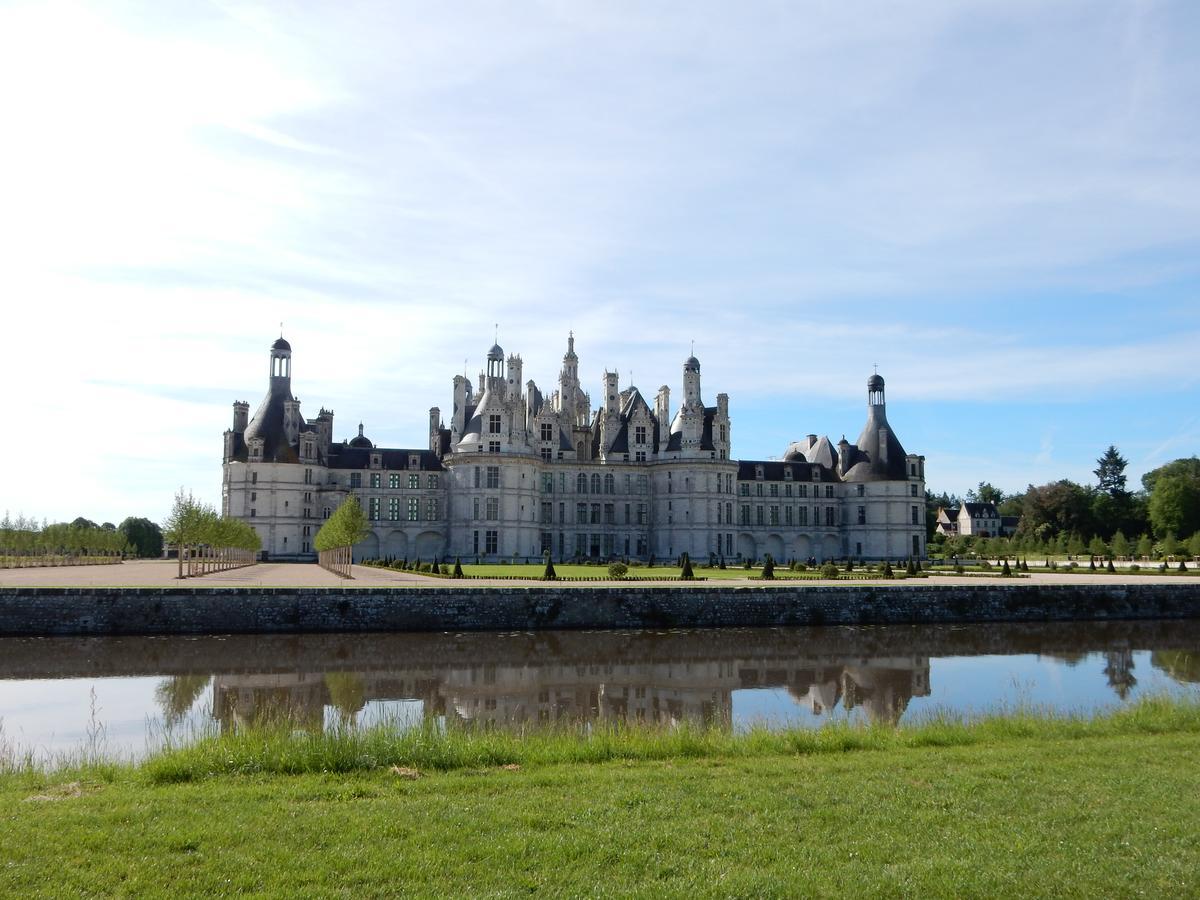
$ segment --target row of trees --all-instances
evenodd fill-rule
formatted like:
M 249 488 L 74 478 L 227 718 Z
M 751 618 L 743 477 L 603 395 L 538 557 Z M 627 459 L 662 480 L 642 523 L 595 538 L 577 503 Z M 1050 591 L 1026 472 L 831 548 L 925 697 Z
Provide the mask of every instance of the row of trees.
M 7 513 L 0 523 L 0 567 L 38 566 L 120 562 L 132 549 L 125 535 L 114 526 L 104 527 L 83 520 L 86 524 L 79 522 L 50 524 L 19 516 L 12 518 Z
M 1097 540 L 1109 548 L 1108 553 L 1094 555 L 1149 556 L 1161 551 L 1153 549 L 1174 541 L 1179 550 L 1200 530 L 1200 457 L 1178 459 L 1143 475 L 1140 491 L 1129 491 L 1125 471 L 1128 463 L 1115 446 L 1110 446 L 1097 461 L 1095 485 L 1084 485 L 1065 479 L 1038 486 L 1029 485 L 1023 493 L 1008 495 L 985 481 L 963 498 L 947 494 L 927 494 L 928 520 L 931 540 L 938 506 L 957 507 L 963 501 L 996 503 L 1001 515 L 1021 518 L 1015 539 L 1031 552 L 1068 552 L 1065 543 L 1083 543 L 1082 554 Z M 1127 552 L 1120 552 L 1115 545 L 1123 541 L 1134 546 Z M 1148 541 L 1152 549 L 1147 553 L 1136 552 L 1136 547 Z
M 363 539 L 370 530 L 361 506 L 354 497 L 350 497 L 341 504 L 323 525 L 314 537 L 314 546 L 318 553 L 318 561 L 321 566 L 342 577 L 351 578 L 352 554 L 353 545 Z
M 165 524 L 164 536 L 167 542 L 178 549 L 179 578 L 189 577 L 251 565 L 257 561 L 257 553 L 261 548 L 261 540 L 257 532 L 248 524 L 240 520 L 219 515 L 212 506 L 196 499 L 181 488 L 175 496 L 172 509 Z

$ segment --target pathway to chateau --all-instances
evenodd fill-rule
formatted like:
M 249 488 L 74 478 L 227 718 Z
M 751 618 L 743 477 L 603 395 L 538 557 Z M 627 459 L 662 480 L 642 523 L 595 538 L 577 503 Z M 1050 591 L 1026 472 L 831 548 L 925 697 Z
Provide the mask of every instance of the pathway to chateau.
M 113 565 L 18 569 L 0 569 L 0 586 L 80 587 L 97 586 L 126 587 L 343 587 L 356 588 L 454 585 L 467 583 L 480 586 L 517 586 L 545 584 L 538 580 L 473 580 L 466 582 L 361 566 L 353 566 L 354 579 L 344 580 L 313 564 L 263 563 L 254 566 L 179 580 L 177 562 L 161 560 L 139 560 Z M 1030 578 L 1009 582 L 999 579 L 946 576 L 935 576 L 922 584 L 1038 584 L 1141 583 L 1156 582 L 1200 584 L 1200 570 L 1194 575 L 1159 575 L 1035 573 Z M 698 588 L 727 585 L 764 585 L 759 579 L 723 579 L 694 583 L 685 587 Z M 560 582 L 564 586 L 598 587 L 602 582 Z M 801 582 L 802 585 L 829 585 L 835 582 L 815 580 Z M 677 582 L 640 581 L 636 584 L 674 584 L 684 588 Z M 901 587 L 903 581 L 881 582 Z M 774 585 L 788 584 L 783 578 Z

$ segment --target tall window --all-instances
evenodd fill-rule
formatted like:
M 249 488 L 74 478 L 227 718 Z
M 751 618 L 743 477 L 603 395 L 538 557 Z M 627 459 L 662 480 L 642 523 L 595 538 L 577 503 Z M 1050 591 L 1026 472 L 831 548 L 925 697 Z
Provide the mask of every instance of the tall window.
M 376 497 L 372 497 L 369 501 L 369 519 L 374 520 L 378 520 L 380 517 L 380 498 Z
M 501 434 L 501 415 L 497 414 L 491 414 L 489 417 L 489 426 L 488 430 L 490 434 Z
M 919 516 L 919 507 L 914 504 L 911 508 L 911 524 L 916 525 L 920 525 Z
M 427 489 L 436 489 L 438 486 L 439 476 L 436 474 L 431 474 L 427 476 Z
M 398 520 L 400 516 L 399 498 L 393 497 L 389 499 L 388 510 L 388 518 L 393 521 Z
M 480 498 L 477 497 L 472 498 L 473 510 L 472 518 L 475 520 L 480 520 Z
M 857 506 L 857 524 L 862 525 L 866 524 L 866 510 L 865 506 Z
M 370 478 L 370 488 L 377 489 L 383 485 L 381 483 L 382 477 L 380 473 L 371 473 Z
M 487 488 L 492 489 L 499 488 L 500 484 L 500 470 L 499 466 L 488 466 L 486 474 L 486 484 Z
M 313 473 L 311 468 L 306 468 L 304 471 L 304 484 L 311 484 L 312 482 Z
M 576 520 L 577 524 L 587 524 L 587 503 L 577 503 L 577 511 Z
M 553 503 L 544 501 L 541 504 L 541 523 L 551 523 L 553 519 Z
M 835 519 L 835 507 L 826 507 L 825 514 L 825 524 L 828 526 L 832 526 L 836 524 Z
M 488 441 L 488 453 L 499 453 L 501 448 L 500 447 L 500 441 Z
M 541 441 L 553 441 L 553 425 L 550 423 L 542 423 L 540 426 Z
M 419 480 L 420 476 L 417 474 L 408 474 L 408 488 L 414 490 L 419 489 Z
M 645 425 L 639 425 L 635 427 L 635 443 L 640 444 L 646 443 L 647 437 L 647 430 Z
M 498 520 L 499 504 L 498 497 L 488 497 L 486 500 L 486 518 L 493 521 Z
M 615 476 L 611 473 L 606 473 L 604 477 L 604 493 L 609 494 L 615 494 Z
M 582 472 L 578 474 L 576 481 L 576 489 L 577 493 L 587 493 L 587 476 Z
M 595 494 L 601 494 L 601 479 L 599 473 L 593 473 L 590 480 L 591 492 Z
M 439 503 L 437 498 L 428 498 L 426 501 L 426 520 L 436 520 L 439 516 L 439 511 L 438 509 Z
M 418 498 L 410 497 L 407 502 L 407 521 L 419 521 L 419 502 Z
M 825 491 L 825 496 L 828 498 L 834 498 L 834 486 L 831 484 L 827 484 Z
M 498 530 L 487 530 L 485 533 L 485 552 L 488 554 L 494 554 L 498 553 Z
M 481 487 L 481 467 L 477 466 L 473 466 L 473 485 L 476 489 Z
M 350 488 L 361 488 L 361 473 L 357 472 L 352 472 L 350 475 Z
M 401 485 L 399 474 L 393 473 L 389 475 L 389 489 L 399 489 Z

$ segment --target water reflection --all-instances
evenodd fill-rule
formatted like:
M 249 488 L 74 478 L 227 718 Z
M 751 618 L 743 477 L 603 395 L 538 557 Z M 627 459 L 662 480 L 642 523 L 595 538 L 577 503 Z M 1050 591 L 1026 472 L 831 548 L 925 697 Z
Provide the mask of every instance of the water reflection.
M 834 715 L 897 723 L 915 704 L 981 709 L 1014 701 L 1013 685 L 1022 681 L 1070 681 L 1086 707 L 1128 700 L 1140 690 L 1139 677 L 1155 690 L 1167 683 L 1200 683 L 1200 622 L 1116 622 L 956 626 L 889 626 L 673 632 L 550 632 L 503 634 L 362 634 L 259 636 L 0 639 L 0 712 L 10 736 L 25 710 L 4 709 L 13 687 L 45 690 L 46 679 L 67 680 L 85 694 L 98 679 L 153 678 L 153 707 L 140 713 L 169 728 L 198 717 L 224 730 L 285 718 L 293 728 L 320 730 L 332 722 L 363 722 L 369 708 L 400 706 L 427 720 L 485 727 L 568 721 L 720 724 L 737 728 L 772 712 L 788 724 L 818 724 Z

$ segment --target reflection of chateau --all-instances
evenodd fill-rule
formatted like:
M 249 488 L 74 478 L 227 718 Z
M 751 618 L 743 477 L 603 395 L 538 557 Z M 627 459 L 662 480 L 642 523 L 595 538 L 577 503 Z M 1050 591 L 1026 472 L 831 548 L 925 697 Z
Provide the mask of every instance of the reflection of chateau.
M 343 715 L 355 714 L 371 701 L 421 701 L 425 717 L 489 725 L 566 721 L 731 724 L 734 690 L 783 689 L 815 716 L 830 713 L 840 704 L 848 711 L 860 708 L 871 721 L 898 722 L 911 697 L 929 696 L 929 666 L 927 657 L 884 657 L 856 660 L 751 658 L 577 664 L 557 661 L 542 665 L 521 663 L 337 674 L 219 675 L 214 680 L 212 709 L 224 727 L 286 714 L 302 727 L 317 728 L 324 720 L 325 706 L 339 707 Z M 354 688 L 331 693 L 328 683 L 333 676 L 342 684 L 354 680 Z
M 533 381 L 523 382 L 522 360 L 493 345 L 476 384 L 456 374 L 448 426 L 437 407 L 429 409 L 428 432 L 420 448 L 379 448 L 363 432 L 336 443 L 333 412 L 322 408 L 316 418 L 305 419 L 292 392 L 292 348 L 281 336 L 271 347 L 268 392 L 252 418 L 248 402 L 234 402 L 232 427 L 224 433 L 222 512 L 252 524 L 272 558 L 312 559 L 314 537 L 322 522 L 349 496 L 358 498 L 371 527 L 356 551 L 362 556 L 495 558 L 577 558 L 712 556 L 788 559 L 895 558 L 925 555 L 924 457 L 906 452 L 886 416 L 884 379 L 876 373 L 867 380 L 867 418 L 856 443 L 811 434 L 790 444 L 779 461 L 733 459 L 729 396 L 717 393 L 715 406 L 705 404 L 698 358 L 684 360 L 675 408 L 665 384 L 648 400 L 634 385 L 621 390 L 616 372 L 604 372 L 596 407 L 582 388 L 573 335 L 563 358 L 557 389 L 544 395 Z

